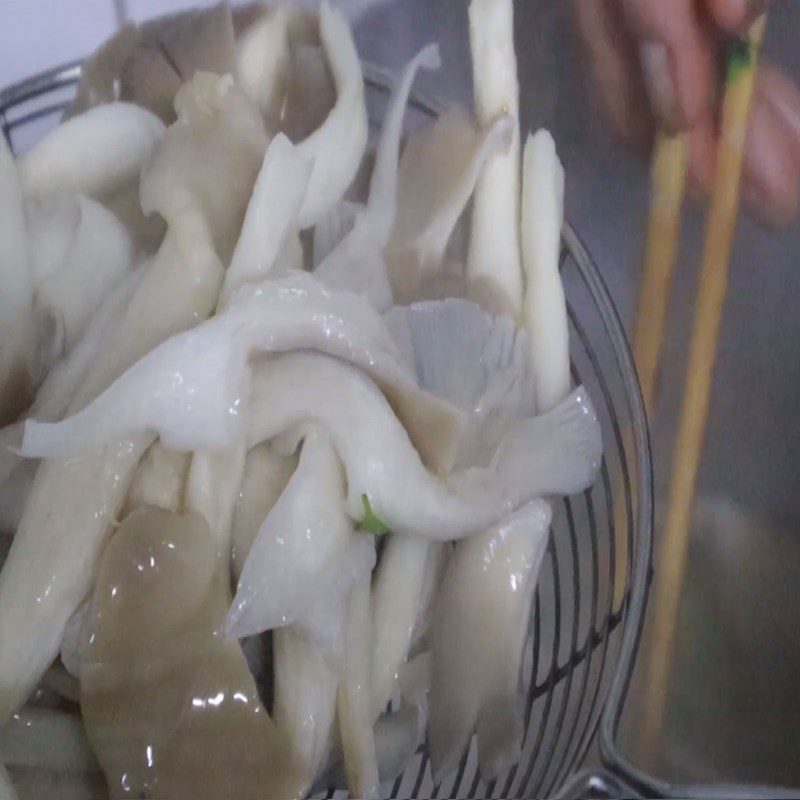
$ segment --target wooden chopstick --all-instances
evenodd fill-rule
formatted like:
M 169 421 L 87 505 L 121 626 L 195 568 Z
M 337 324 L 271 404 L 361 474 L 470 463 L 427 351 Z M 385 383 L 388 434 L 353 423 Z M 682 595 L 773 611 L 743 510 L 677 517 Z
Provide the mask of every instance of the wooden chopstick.
M 667 517 L 655 587 L 652 636 L 648 662 L 646 703 L 643 735 L 645 747 L 651 749 L 655 744 L 664 719 L 669 673 L 672 658 L 679 601 L 683 585 L 698 468 L 702 451 L 720 328 L 727 289 L 728 272 L 739 202 L 739 190 L 744 148 L 755 85 L 757 64 L 766 25 L 766 15 L 757 20 L 746 38 L 733 47 L 729 59 L 716 176 L 713 190 L 687 370 L 686 385 L 677 440 L 675 445 Z
M 664 335 L 666 315 L 671 289 L 673 268 L 679 246 L 682 208 L 685 193 L 687 160 L 687 143 L 684 135 L 672 136 L 659 132 L 654 145 L 651 174 L 651 197 L 644 258 L 634 337 L 634 355 L 645 406 L 649 416 L 653 413 L 654 396 Z M 624 564 L 628 554 L 628 510 L 624 501 L 615 504 L 615 535 L 617 551 Z M 621 570 L 617 576 L 614 588 L 615 607 L 623 601 L 626 588 L 626 575 Z M 622 478 L 618 474 L 616 497 L 623 497 Z M 631 496 L 636 497 L 636 486 L 631 484 Z
M 672 283 L 672 274 L 680 238 L 681 214 L 685 191 L 687 162 L 687 143 L 684 135 L 670 136 L 660 132 L 656 140 L 653 157 L 651 183 L 651 201 L 645 254 L 634 338 L 635 359 L 646 409 L 651 414 L 665 327 L 666 314 Z

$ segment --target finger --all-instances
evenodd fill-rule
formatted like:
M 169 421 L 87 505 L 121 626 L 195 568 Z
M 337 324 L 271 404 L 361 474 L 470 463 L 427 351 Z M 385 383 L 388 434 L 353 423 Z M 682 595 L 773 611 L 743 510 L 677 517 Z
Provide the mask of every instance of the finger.
M 711 41 L 693 0 L 622 0 L 630 29 L 638 43 L 645 82 L 653 111 L 666 130 L 675 131 L 691 128 L 701 120 L 708 110 L 714 68 Z
M 772 226 L 783 227 L 789 224 L 796 218 L 800 201 L 800 91 L 784 74 L 764 64 L 760 70 L 747 141 L 745 147 L 742 178 L 742 198 L 749 211 L 762 221 Z M 715 172 L 718 141 L 718 132 L 713 118 L 709 113 L 689 134 L 690 167 L 689 176 L 693 194 L 708 195 L 712 190 Z
M 800 143 L 800 89 L 795 82 L 779 69 L 766 62 L 762 62 L 757 76 L 757 93 L 764 96 L 781 118 L 791 132 L 793 140 Z
M 715 23 L 724 30 L 733 33 L 744 33 L 761 13 L 766 10 L 769 0 L 706 0 L 708 10 Z
M 629 142 L 641 142 L 648 139 L 652 127 L 643 85 L 639 72 L 637 58 L 624 27 L 620 0 L 573 0 L 577 25 L 586 53 L 589 59 L 597 96 L 603 111 L 617 134 Z
M 775 69 L 765 68 L 760 72 L 750 129 L 746 145 L 743 169 L 743 196 L 750 206 L 764 221 L 779 227 L 788 226 L 796 218 L 800 201 L 800 90 L 785 76 Z

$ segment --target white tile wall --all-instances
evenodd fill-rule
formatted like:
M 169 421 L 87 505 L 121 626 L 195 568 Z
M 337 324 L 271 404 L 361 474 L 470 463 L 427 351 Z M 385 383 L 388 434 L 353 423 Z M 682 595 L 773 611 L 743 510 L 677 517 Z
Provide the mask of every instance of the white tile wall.
M 122 9 L 128 18 L 137 21 L 190 6 L 210 6 L 219 0 L 0 0 L 0 88 L 43 70 L 80 57 L 92 51 L 116 28 Z M 351 17 L 359 17 L 371 7 L 383 4 L 390 0 L 332 0 L 347 11 Z M 316 6 L 319 0 L 293 0 L 308 6 Z
M 117 23 L 114 0 L 0 0 L 0 87 L 8 85 L 32 74 L 77 58 L 91 51 L 114 31 Z
M 127 9 L 129 18 L 137 22 L 156 16 L 180 10 L 189 7 L 205 7 L 214 5 L 220 0 L 125 0 L 125 5 Z

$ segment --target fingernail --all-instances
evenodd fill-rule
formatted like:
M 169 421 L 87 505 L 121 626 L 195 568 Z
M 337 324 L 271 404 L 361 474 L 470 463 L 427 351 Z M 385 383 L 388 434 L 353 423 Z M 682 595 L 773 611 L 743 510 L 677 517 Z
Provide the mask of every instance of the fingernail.
M 647 41 L 640 47 L 640 56 L 644 79 L 652 111 L 659 121 L 663 123 L 669 130 L 676 130 L 680 125 L 680 116 L 676 86 L 673 78 L 669 52 L 663 43 L 655 41 Z

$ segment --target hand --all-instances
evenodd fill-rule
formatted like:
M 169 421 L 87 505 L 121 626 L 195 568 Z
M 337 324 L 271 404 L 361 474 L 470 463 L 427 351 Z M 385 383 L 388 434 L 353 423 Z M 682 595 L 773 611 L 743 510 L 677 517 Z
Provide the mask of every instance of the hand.
M 767 4 L 766 0 L 573 0 L 579 28 L 595 75 L 600 102 L 616 131 L 631 142 L 650 140 L 655 123 L 669 132 L 688 131 L 690 156 L 689 177 L 693 188 L 708 192 L 714 179 L 717 146 L 719 107 L 723 89 L 724 44 L 730 35 L 742 35 Z M 785 74 L 763 62 L 760 68 L 744 162 L 743 198 L 758 215 L 774 225 L 787 225 L 796 217 L 800 200 L 800 90 Z

